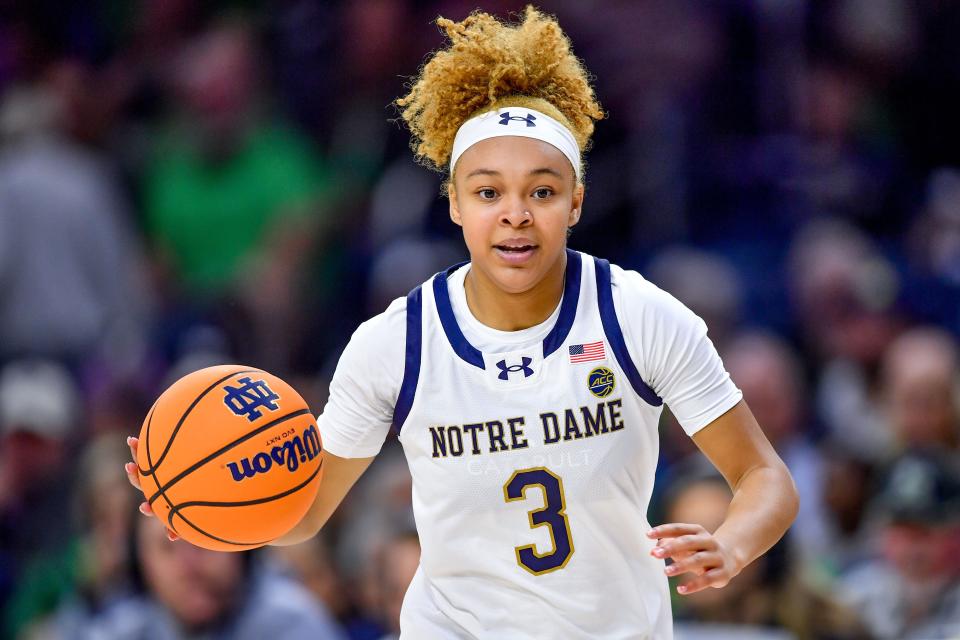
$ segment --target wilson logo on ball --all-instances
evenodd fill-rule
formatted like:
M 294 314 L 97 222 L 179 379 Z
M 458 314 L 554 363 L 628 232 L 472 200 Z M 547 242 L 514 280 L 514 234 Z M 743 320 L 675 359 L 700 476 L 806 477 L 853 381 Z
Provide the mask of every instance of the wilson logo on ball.
M 285 465 L 289 472 L 295 472 L 301 464 L 311 461 L 319 455 L 321 450 L 319 434 L 315 425 L 311 425 L 300 435 L 295 436 L 282 444 L 274 447 L 269 452 L 261 452 L 250 458 L 244 458 L 237 462 L 231 462 L 226 465 L 230 471 L 234 481 L 238 482 L 256 475 L 269 472 L 275 465 Z
M 242 385 L 238 387 L 230 386 L 223 386 L 226 392 L 223 402 L 236 416 L 246 416 L 249 421 L 253 422 L 262 415 L 260 408 L 265 408 L 271 411 L 276 411 L 279 407 L 277 401 L 280 397 L 262 379 L 254 380 L 248 376 L 237 379 Z

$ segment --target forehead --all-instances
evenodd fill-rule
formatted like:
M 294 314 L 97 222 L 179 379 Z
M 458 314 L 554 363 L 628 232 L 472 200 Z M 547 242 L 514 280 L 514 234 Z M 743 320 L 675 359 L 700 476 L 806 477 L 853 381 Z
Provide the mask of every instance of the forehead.
M 566 178 L 573 179 L 574 171 L 570 162 L 561 151 L 549 143 L 536 139 L 517 136 L 499 136 L 480 141 L 469 148 L 460 156 L 455 167 L 455 177 L 465 177 L 471 172 L 479 169 L 499 172 L 506 177 L 519 176 L 527 176 L 532 171 L 542 168 L 551 168 Z

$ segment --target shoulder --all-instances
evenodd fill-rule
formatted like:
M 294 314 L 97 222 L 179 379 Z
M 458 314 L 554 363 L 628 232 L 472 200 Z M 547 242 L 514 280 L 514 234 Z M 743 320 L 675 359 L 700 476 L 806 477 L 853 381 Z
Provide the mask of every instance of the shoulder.
M 383 345 L 399 337 L 403 337 L 406 331 L 407 296 L 403 296 L 393 300 L 385 310 L 360 324 L 353 334 L 352 340 L 361 339 L 374 342 L 379 345 Z
M 643 325 L 653 325 L 643 328 L 654 329 L 661 325 L 694 330 L 706 329 L 702 319 L 670 293 L 646 279 L 638 272 L 611 265 L 611 280 L 614 299 L 624 319 L 629 319 L 631 324 L 639 322 Z
M 393 370 L 402 365 L 404 359 L 407 317 L 407 298 L 405 296 L 396 299 L 382 312 L 360 324 L 352 335 L 349 342 L 342 355 L 338 369 L 345 364 L 362 365 L 364 369 L 382 367 Z

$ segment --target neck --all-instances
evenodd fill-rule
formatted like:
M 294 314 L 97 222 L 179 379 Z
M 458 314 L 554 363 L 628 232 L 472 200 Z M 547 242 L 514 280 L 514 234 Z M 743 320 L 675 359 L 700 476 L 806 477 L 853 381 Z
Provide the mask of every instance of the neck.
M 544 278 L 528 291 L 517 293 L 506 292 L 501 289 L 488 277 L 475 268 L 471 268 L 465 279 L 465 289 L 468 308 L 477 320 L 488 327 L 503 331 L 515 331 L 525 329 L 542 323 L 553 313 L 562 298 L 566 265 L 565 251 L 549 270 Z

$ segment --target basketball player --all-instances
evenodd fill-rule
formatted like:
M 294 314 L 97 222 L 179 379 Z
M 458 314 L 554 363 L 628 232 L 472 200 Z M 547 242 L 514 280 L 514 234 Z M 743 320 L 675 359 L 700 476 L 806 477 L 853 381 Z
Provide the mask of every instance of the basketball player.
M 799 505 L 792 480 L 726 373 L 700 318 L 638 274 L 567 248 L 568 231 L 579 221 L 584 203 L 583 151 L 602 112 L 584 70 L 555 20 L 528 7 L 520 25 L 506 25 L 479 11 L 459 23 L 437 20 L 453 43 L 431 56 L 408 95 L 397 101 L 411 130 L 418 160 L 448 174 L 450 218 L 462 228 L 471 261 L 440 273 L 359 327 L 340 358 L 320 424 L 325 452 L 323 482 L 311 512 L 277 544 L 295 543 L 315 534 L 375 457 L 392 426 L 398 433 L 413 477 L 413 506 L 422 547 L 420 566 L 406 594 L 400 620 L 404 638 L 671 638 L 671 613 L 666 575 L 692 574 L 678 589 L 682 595 L 724 585 L 783 536 Z M 725 520 L 713 535 L 697 524 L 669 523 L 651 527 L 646 518 L 658 454 L 658 418 L 665 403 L 735 492 Z

